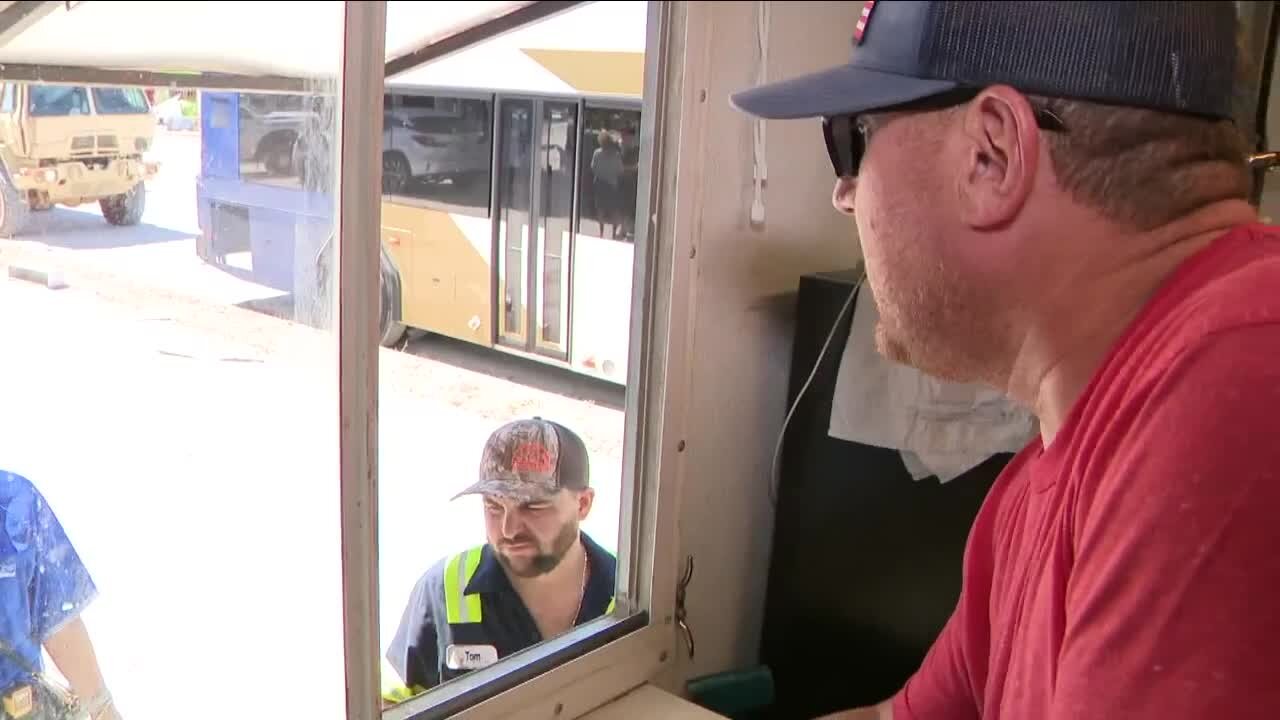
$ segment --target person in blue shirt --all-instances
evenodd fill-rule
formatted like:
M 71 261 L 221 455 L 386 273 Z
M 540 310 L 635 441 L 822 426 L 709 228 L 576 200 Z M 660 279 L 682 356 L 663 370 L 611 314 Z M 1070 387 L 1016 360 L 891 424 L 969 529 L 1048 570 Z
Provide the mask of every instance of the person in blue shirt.
M 20 475 L 0 470 L 0 659 L 0 718 L 7 720 L 40 720 L 57 717 L 43 698 L 36 675 L 44 672 L 42 647 L 66 679 L 81 708 L 80 719 L 113 720 L 119 717 L 107 690 L 90 637 L 80 614 L 97 595 L 97 588 L 47 501 L 31 482 Z

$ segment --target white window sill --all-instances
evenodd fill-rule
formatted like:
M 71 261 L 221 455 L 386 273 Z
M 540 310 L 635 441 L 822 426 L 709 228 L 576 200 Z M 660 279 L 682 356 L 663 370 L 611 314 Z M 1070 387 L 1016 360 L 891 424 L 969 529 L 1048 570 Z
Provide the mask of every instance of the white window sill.
M 724 716 L 719 715 L 662 690 L 655 686 L 646 684 L 627 694 L 583 716 L 581 720 L 633 720 L 655 718 L 662 718 L 666 720 L 724 720 Z

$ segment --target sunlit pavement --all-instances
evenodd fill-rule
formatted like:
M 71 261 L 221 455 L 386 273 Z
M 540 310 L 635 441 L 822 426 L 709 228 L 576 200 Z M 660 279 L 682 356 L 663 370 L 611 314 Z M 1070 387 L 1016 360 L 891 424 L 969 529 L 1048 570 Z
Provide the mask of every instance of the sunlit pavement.
M 0 242 L 0 263 L 35 258 L 67 274 L 71 286 L 56 291 L 20 280 L 0 281 L 0 329 L 5 345 L 0 374 L 0 466 L 29 476 L 49 499 L 98 583 L 101 595 L 85 616 L 119 705 L 126 718 L 343 717 L 343 687 L 335 344 L 330 335 L 234 306 L 273 292 L 201 264 L 194 254 L 197 136 L 162 136 L 155 150 L 165 167 L 150 187 L 144 224 L 134 228 L 108 227 L 94 208 L 46 212 L 22 240 Z M 480 447 L 490 430 L 515 415 L 544 414 L 578 428 L 589 446 L 598 498 L 586 530 L 608 547 L 616 546 L 623 413 L 408 354 L 383 351 L 380 364 L 380 576 L 383 646 L 389 640 L 413 582 L 438 556 L 483 541 L 479 502 L 447 499 L 474 479 Z

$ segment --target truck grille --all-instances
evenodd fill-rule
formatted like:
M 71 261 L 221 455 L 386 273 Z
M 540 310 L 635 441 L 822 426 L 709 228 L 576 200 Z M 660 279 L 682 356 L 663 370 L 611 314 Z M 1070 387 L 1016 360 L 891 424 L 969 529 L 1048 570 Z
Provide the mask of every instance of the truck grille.
M 118 151 L 119 147 L 118 136 L 112 135 L 87 135 L 74 137 L 71 142 L 71 152 L 78 155 L 85 154 L 91 155 L 95 153 L 113 153 Z

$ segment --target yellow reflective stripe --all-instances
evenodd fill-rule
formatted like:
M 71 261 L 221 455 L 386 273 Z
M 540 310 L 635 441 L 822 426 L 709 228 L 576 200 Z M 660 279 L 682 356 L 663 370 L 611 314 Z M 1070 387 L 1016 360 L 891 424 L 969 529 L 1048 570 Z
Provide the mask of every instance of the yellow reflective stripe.
M 452 624 L 481 622 L 482 610 L 480 594 L 462 594 L 478 568 L 482 555 L 482 548 L 474 548 L 451 558 L 446 566 L 444 578 L 444 590 L 447 622 Z
M 482 613 L 481 598 L 479 594 L 464 595 L 463 612 L 463 622 L 470 622 L 477 623 L 481 622 Z M 463 590 L 477 571 L 482 555 L 482 548 L 474 548 L 467 552 L 465 581 L 462 586 Z
M 606 609 L 605 614 L 612 614 L 616 607 L 616 598 L 610 600 L 610 602 Z
M 460 622 L 461 612 L 461 589 L 459 573 L 462 555 L 454 555 L 447 564 L 444 575 L 444 594 L 445 598 L 447 622 L 452 624 Z
M 417 695 L 425 693 L 426 689 L 416 685 L 411 688 L 402 685 L 383 690 L 382 698 L 386 701 L 395 703 L 399 703 L 407 700 Z

